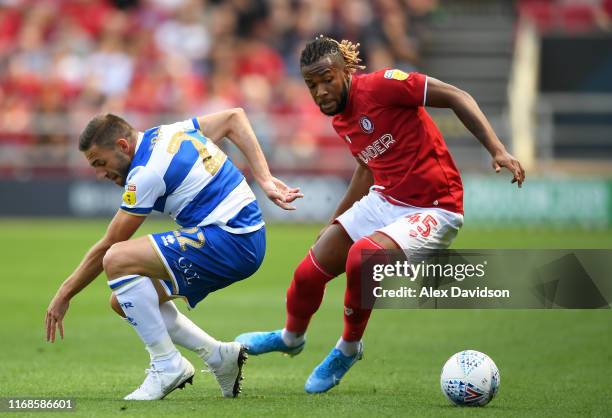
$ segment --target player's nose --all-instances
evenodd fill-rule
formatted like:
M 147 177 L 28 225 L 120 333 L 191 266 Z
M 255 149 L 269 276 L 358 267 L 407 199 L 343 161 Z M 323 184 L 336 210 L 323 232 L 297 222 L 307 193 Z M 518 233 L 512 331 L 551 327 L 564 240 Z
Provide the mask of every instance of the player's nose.
M 325 97 L 328 93 L 326 89 L 320 84 L 321 85 L 317 86 L 316 95 L 318 97 Z
M 101 168 L 97 168 L 95 172 L 96 177 L 98 180 L 102 180 L 107 177 L 107 171 Z

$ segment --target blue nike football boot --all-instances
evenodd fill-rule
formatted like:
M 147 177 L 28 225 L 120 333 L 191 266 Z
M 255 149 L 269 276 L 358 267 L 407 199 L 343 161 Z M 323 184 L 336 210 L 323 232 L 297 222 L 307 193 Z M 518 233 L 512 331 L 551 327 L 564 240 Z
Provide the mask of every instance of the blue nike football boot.
M 345 356 L 339 349 L 334 348 L 323 361 L 313 371 L 307 380 L 305 386 L 305 391 L 309 393 L 322 393 L 327 391 L 339 384 L 341 379 L 346 373 L 357 361 L 362 359 L 363 355 L 363 344 L 360 344 L 358 353 L 352 356 Z
M 279 352 L 294 356 L 300 353 L 304 347 L 305 341 L 295 347 L 290 347 L 285 344 L 281 336 L 282 330 L 275 330 L 277 331 L 265 332 L 256 332 L 244 333 L 236 337 L 235 340 L 245 346 L 248 354 L 257 355 L 272 352 Z

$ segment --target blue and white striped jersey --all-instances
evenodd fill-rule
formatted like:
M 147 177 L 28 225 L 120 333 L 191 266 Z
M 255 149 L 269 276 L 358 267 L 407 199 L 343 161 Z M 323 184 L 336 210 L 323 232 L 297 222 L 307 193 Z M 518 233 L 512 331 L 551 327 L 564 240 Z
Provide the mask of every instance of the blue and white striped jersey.
M 239 234 L 247 233 L 260 229 L 264 224 L 261 213 L 253 193 L 242 174 L 219 148 L 199 131 L 198 119 L 193 119 L 152 128 L 139 135 L 135 153 L 127 178 L 121 209 L 131 214 L 146 216 L 153 210 L 169 214 L 182 228 L 215 225 L 229 232 Z

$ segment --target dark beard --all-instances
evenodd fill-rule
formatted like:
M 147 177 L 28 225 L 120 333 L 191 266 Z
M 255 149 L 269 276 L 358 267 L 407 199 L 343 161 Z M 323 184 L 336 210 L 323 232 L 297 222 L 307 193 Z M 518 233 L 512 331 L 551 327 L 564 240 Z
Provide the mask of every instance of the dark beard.
M 345 82 L 343 88 L 341 96 L 341 99 L 337 109 L 337 114 L 342 113 L 345 109 L 347 104 L 348 98 L 348 82 Z
M 334 116 L 341 113 L 345 110 L 347 104 L 348 98 L 348 82 L 345 82 L 341 93 L 340 101 L 338 104 L 337 108 L 332 112 L 324 112 L 321 110 L 323 113 L 329 116 Z
M 129 171 L 131 164 L 131 163 L 130 159 L 123 154 L 118 152 L 116 152 L 116 157 L 118 158 L 119 164 L 118 173 L 121 177 L 122 181 L 121 180 L 122 186 L 125 186 L 126 181 Z

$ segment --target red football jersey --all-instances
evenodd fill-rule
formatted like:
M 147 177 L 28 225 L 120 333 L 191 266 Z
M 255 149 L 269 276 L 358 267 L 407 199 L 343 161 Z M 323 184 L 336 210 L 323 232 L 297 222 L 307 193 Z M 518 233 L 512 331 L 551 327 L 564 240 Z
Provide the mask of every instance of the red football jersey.
M 399 70 L 388 69 L 366 74 L 353 76 L 345 111 L 333 117 L 333 126 L 338 134 L 348 145 L 353 155 L 365 163 L 373 173 L 375 185 L 384 187 L 383 194 L 387 195 L 392 203 L 403 203 L 418 207 L 436 207 L 463 214 L 463 187 L 459 173 L 440 132 L 424 107 L 427 84 L 427 77 L 419 73 L 405 73 Z

